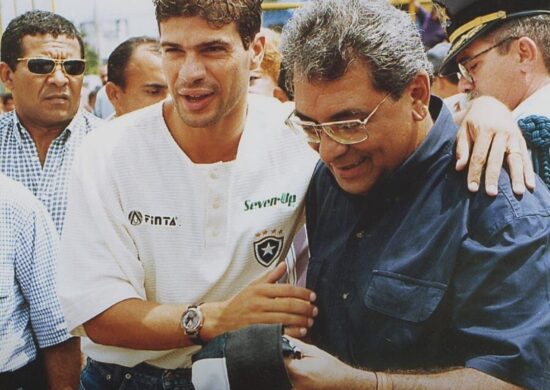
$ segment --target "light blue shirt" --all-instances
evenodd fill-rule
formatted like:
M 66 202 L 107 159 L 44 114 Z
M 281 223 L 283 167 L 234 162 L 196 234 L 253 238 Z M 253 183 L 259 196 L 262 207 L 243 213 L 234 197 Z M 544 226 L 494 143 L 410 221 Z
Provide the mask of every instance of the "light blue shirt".
M 61 232 L 67 204 L 68 180 L 75 154 L 86 134 L 101 124 L 102 120 L 83 110 L 79 111 L 68 126 L 50 145 L 44 165 L 41 165 L 36 146 L 29 132 L 23 126 L 14 111 L 10 112 L 0 116 L 0 172 L 25 186 L 45 205 L 51 216 L 59 233 Z
M 43 205 L 26 189 L 20 184 L 0 174 L 0 372 L 12 371 L 22 367 L 36 359 L 38 348 L 44 348 L 59 344 L 70 337 L 56 293 L 55 280 L 55 269 L 59 239 L 52 221 Z

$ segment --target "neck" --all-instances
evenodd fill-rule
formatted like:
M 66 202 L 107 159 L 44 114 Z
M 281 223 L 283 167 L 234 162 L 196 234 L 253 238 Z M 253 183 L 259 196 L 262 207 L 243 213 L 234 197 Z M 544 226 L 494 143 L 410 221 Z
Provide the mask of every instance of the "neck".
M 30 120 L 23 118 L 17 113 L 20 122 L 25 129 L 27 130 L 34 142 L 36 147 L 40 163 L 43 166 L 45 162 L 48 151 L 51 144 L 63 131 L 70 123 L 57 124 L 48 126 L 37 124 Z
M 532 95 L 542 88 L 550 84 L 550 74 L 546 74 L 538 77 L 534 77 L 529 83 L 520 101 L 516 105 L 515 107 L 511 108 L 513 110 Z
M 201 128 L 187 126 L 182 121 L 174 106 L 172 101 L 167 101 L 163 106 L 163 113 L 170 132 L 175 141 L 182 150 L 194 163 L 201 164 L 207 164 L 219 162 L 228 162 L 236 159 L 240 140 L 243 132 L 246 119 L 246 105 L 236 110 L 212 126 Z
M 419 123 L 416 140 L 415 150 L 419 147 L 427 136 L 432 127 L 433 127 L 434 123 L 429 112 L 428 113 L 426 117 L 426 118 Z

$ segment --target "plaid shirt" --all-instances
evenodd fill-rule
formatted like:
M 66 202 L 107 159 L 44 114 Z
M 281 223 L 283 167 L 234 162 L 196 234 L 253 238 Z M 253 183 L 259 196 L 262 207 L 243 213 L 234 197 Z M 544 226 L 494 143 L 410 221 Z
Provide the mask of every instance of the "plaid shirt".
M 79 111 L 68 126 L 50 145 L 44 165 L 41 165 L 35 144 L 31 136 L 20 122 L 15 110 L 0 116 L 0 172 L 27 187 L 45 205 L 51 216 L 59 233 L 62 229 L 67 204 L 68 182 L 70 172 L 76 151 L 87 133 L 101 124 L 102 120 L 83 110 Z
M 58 250 L 58 236 L 50 217 L 42 204 L 32 196 L 30 192 L 21 185 L 0 174 L 0 372 L 12 371 L 21 367 L 36 359 L 37 349 L 56 345 L 70 338 L 57 296 L 55 286 L 55 263 Z

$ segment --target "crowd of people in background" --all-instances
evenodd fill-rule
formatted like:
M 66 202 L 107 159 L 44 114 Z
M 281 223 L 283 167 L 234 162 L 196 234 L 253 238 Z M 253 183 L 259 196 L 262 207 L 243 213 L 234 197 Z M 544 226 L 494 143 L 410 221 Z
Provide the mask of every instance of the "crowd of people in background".
M 70 20 L 49 11 L 30 11 L 11 19 L 1 38 L 0 78 L 6 90 L 0 103 L 0 389 L 376 389 L 546 389 L 550 387 L 550 8 L 547 0 L 453 0 L 415 1 L 413 17 L 383 0 L 316 0 L 300 6 L 281 32 L 262 27 L 262 0 L 153 0 L 160 37 L 133 36 L 120 43 L 98 69 L 100 86 L 87 88 L 83 37 Z

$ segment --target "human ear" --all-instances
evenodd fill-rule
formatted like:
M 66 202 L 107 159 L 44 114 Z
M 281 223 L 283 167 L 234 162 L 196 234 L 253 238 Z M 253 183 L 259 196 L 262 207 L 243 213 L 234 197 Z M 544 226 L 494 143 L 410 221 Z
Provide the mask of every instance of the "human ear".
M 5 62 L 0 62 L 0 78 L 2 82 L 8 89 L 13 90 L 13 74 L 14 72 L 9 65 Z
M 105 91 L 109 100 L 115 109 L 116 113 L 116 115 L 120 115 L 121 109 L 122 89 L 117 85 L 110 81 L 108 81 L 105 85 Z
M 536 44 L 533 40 L 527 37 L 522 37 L 518 39 L 517 46 L 517 53 L 519 57 L 520 64 L 528 64 L 530 65 L 534 63 L 540 54 Z
M 411 112 L 412 116 L 415 121 L 421 121 L 429 114 L 428 106 L 430 98 L 430 79 L 428 73 L 423 71 L 417 74 L 409 84 L 406 90 L 407 95 L 410 97 L 411 105 Z
M 265 37 L 262 33 L 258 33 L 251 44 L 251 47 L 250 47 L 252 55 L 250 62 L 250 66 L 249 69 L 252 70 L 260 69 L 261 64 L 264 56 L 265 44 Z

